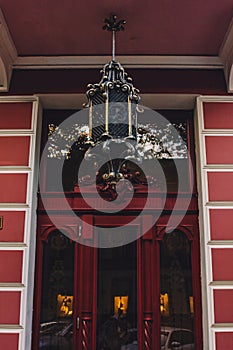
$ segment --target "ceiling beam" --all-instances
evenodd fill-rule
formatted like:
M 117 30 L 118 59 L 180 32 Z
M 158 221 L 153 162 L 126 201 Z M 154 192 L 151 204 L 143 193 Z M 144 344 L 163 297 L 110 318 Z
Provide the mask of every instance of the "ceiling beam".
M 220 49 L 219 56 L 222 61 L 224 65 L 224 69 L 226 81 L 227 82 L 228 92 L 231 93 L 233 92 L 233 18 L 223 41 L 222 45 Z
M 0 92 L 3 91 L 7 91 L 9 87 L 11 75 L 12 74 L 13 64 L 15 61 L 17 57 L 17 52 L 14 43 L 12 39 L 6 23 L 2 12 L 0 8 Z
M 175 69 L 173 68 L 182 69 L 224 69 L 223 64 L 218 56 L 159 56 L 151 55 L 139 56 L 134 55 L 130 56 L 122 56 L 116 57 L 125 68 L 144 68 Z M 25 57 L 19 56 L 13 64 L 13 69 L 79 69 L 102 68 L 104 64 L 105 64 L 111 60 L 111 56 L 55 56 L 29 56 Z

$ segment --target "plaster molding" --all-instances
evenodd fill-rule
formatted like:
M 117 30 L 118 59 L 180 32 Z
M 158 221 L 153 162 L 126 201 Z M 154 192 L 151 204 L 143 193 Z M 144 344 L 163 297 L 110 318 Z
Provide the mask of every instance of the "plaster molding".
M 13 64 L 16 59 L 17 55 L 17 51 L 14 44 L 9 31 L 2 12 L 0 8 L 0 92 L 3 91 L 7 91 L 9 87 L 12 72 Z
M 233 18 L 228 29 L 219 52 L 219 56 L 222 61 L 224 65 L 225 78 L 227 83 L 228 92 L 231 93 L 233 92 Z
M 131 55 L 133 56 L 118 56 L 117 59 L 125 68 L 152 68 L 167 69 L 172 68 L 185 69 L 189 68 L 204 69 L 223 69 L 223 65 L 218 56 L 159 56 L 153 55 L 137 56 Z M 104 64 L 105 64 L 111 60 L 111 56 L 38 56 L 19 56 L 15 61 L 13 67 L 15 69 L 79 69 L 102 68 Z

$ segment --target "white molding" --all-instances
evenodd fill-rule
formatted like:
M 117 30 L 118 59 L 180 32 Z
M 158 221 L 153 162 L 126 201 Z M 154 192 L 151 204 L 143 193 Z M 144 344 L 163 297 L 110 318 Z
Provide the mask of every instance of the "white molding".
M 14 210 L 15 211 L 24 211 L 24 210 L 29 208 L 29 206 L 27 204 L 23 203 L 0 203 L 0 210 L 5 211 L 10 211 Z
M 22 291 L 25 287 L 25 285 L 21 283 L 0 283 L 0 291 Z
M 215 349 L 215 345 L 213 336 L 210 331 L 210 326 L 213 322 L 214 317 L 213 310 L 213 294 L 211 290 L 208 286 L 212 279 L 212 273 L 211 254 L 210 250 L 207 246 L 207 243 L 210 239 L 210 233 L 207 207 L 205 206 L 207 194 L 206 189 L 206 175 L 203 171 L 204 159 L 203 155 L 204 151 L 204 139 L 202 134 L 203 126 L 203 104 L 201 98 L 198 96 L 195 112 L 195 139 L 196 151 L 197 173 L 198 201 L 198 205 L 200 210 L 199 215 L 200 246 L 201 262 L 201 274 L 202 306 L 203 311 L 202 314 L 203 338 L 203 350 Z
M 17 251 L 15 250 L 24 251 L 27 247 L 28 246 L 24 243 L 18 242 L 0 242 L 0 251 L 10 250 L 14 251 L 12 250 Z
M 30 147 L 30 156 L 29 163 L 32 169 L 31 177 L 28 182 L 28 190 L 27 197 L 29 208 L 25 221 L 24 243 L 30 248 L 25 250 L 23 264 L 23 270 L 22 281 L 26 287 L 25 291 L 22 295 L 21 302 L 21 317 L 20 322 L 24 327 L 25 330 L 21 337 L 20 344 L 20 349 L 30 349 L 31 347 L 32 314 L 33 307 L 34 283 L 35 262 L 36 242 L 36 232 L 37 216 L 36 212 L 37 206 L 37 198 L 40 152 L 41 131 L 42 121 L 42 110 L 38 96 L 36 99 L 33 104 L 32 113 L 32 127 L 34 134 L 32 137 Z
M 21 137 L 28 136 L 30 137 L 33 133 L 32 131 L 27 132 L 26 130 L 24 134 L 22 131 L 23 131 L 22 129 L 18 130 L 18 132 L 15 130 L 13 130 L 0 129 L 0 137 L 19 137 L 17 136 Z M 19 166 L 14 166 L 17 167 Z
M 20 325 L 14 324 L 0 324 L 0 333 L 18 333 L 22 331 L 23 329 L 24 328 Z
M 208 285 L 215 290 L 218 289 L 233 289 L 233 281 L 213 281 Z
M 14 103 L 12 102 L 21 103 L 34 102 L 38 100 L 38 98 L 34 95 L 15 95 L 13 96 L 0 96 L 0 102 L 9 103 Z
M 204 129 L 202 133 L 206 136 L 233 136 L 233 129 Z M 233 103 L 233 100 L 232 101 Z
M 231 172 L 233 169 L 233 164 L 208 164 L 203 167 L 203 169 L 208 171 L 209 172 Z
M 216 332 L 232 332 L 233 330 L 233 323 L 215 323 L 213 324 L 212 324 L 211 328 Z
M 202 206 L 205 207 L 209 201 L 208 181 L 208 173 L 204 168 L 205 163 L 202 162 L 202 164 L 201 168 L 199 168 L 200 173 L 201 171 L 202 185 L 202 199 L 203 201 Z M 205 147 L 203 148 L 201 148 L 201 152 L 203 152 L 205 151 Z M 201 154 L 203 160 L 205 159 L 205 155 Z M 200 193 L 199 191 L 198 193 Z
M 233 98 L 232 94 L 231 96 L 224 95 L 222 96 L 210 95 L 204 95 L 206 96 L 200 95 L 198 98 L 199 101 L 202 102 L 210 102 L 217 103 L 215 102 L 231 103 L 233 102 Z
M 203 169 L 208 172 L 232 172 L 233 170 L 233 164 L 207 164 L 205 165 L 204 165 Z
M 31 172 L 33 170 L 30 167 L 26 166 L 0 166 L 0 173 L 10 173 L 12 174 L 23 173 L 27 174 Z
M 11 77 L 13 64 L 17 57 L 17 52 L 9 31 L 1 9 L 0 10 L 0 92 L 3 91 L 7 91 L 9 87 L 10 79 Z
M 226 34 L 219 52 L 219 56 L 224 65 L 224 69 L 226 81 L 227 82 L 228 92 L 233 92 L 233 20 L 232 20 L 229 26 L 228 30 Z
M 233 209 L 233 201 L 209 201 L 211 202 L 207 202 L 206 205 L 208 208 L 215 209 Z
M 206 244 L 209 246 L 213 249 L 218 248 L 228 249 L 229 248 L 231 249 L 233 245 L 233 240 L 211 240 Z
M 138 56 L 134 55 L 130 56 L 123 55 L 116 58 L 125 68 L 174 68 L 185 69 L 189 68 L 206 69 L 224 69 L 221 59 L 217 56 L 170 56 L 162 55 L 164 56 L 150 55 Z M 79 69 L 102 68 L 104 64 L 108 63 L 111 59 L 111 56 L 18 56 L 13 65 L 14 70 L 15 69 Z
M 20 135 L 24 136 L 33 135 L 33 131 L 30 129 L 0 129 L 0 136 L 22 136 Z

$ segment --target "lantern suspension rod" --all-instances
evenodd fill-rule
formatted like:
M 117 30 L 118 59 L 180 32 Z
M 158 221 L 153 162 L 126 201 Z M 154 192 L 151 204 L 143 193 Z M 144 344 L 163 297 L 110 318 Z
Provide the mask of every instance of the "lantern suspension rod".
M 105 18 L 104 22 L 105 24 L 103 27 L 104 30 L 111 31 L 112 33 L 112 60 L 115 61 L 115 57 L 116 39 L 116 32 L 119 31 L 123 31 L 124 29 L 124 25 L 126 22 L 125 20 L 121 20 L 117 21 L 117 17 L 116 15 L 112 15 L 108 18 Z
M 112 60 L 115 61 L 115 53 L 116 39 L 115 41 L 116 37 L 115 31 L 112 31 Z

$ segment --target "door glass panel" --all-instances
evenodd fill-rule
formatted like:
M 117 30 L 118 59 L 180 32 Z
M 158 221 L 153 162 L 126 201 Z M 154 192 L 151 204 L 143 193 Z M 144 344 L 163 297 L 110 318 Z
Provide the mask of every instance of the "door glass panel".
M 161 330 L 161 349 L 194 349 L 194 318 L 193 297 L 192 274 L 191 249 L 191 243 L 183 232 L 176 230 L 171 233 L 166 233 L 160 247 L 161 266 L 160 283 L 161 287 L 160 294 Z
M 43 263 L 42 280 L 41 303 L 40 326 L 39 345 L 39 349 L 48 350 L 54 349 L 59 350 L 71 350 L 73 341 L 73 304 L 74 272 L 73 268 L 74 262 L 74 243 L 72 242 L 65 236 L 56 230 L 49 235 L 48 240 L 44 243 L 43 252 Z
M 188 158 L 188 145 L 194 142 L 190 133 L 190 124 L 193 118 L 193 112 L 188 110 L 158 110 L 159 114 L 164 117 L 163 122 L 156 121 L 155 114 L 153 118 L 150 110 L 145 109 L 143 112 L 138 114 L 138 126 L 137 141 L 143 161 L 143 168 L 147 170 L 147 175 L 153 178 L 155 176 L 151 171 L 151 164 L 154 158 L 158 159 L 166 178 L 168 192 L 176 192 L 179 184 L 179 191 L 188 191 L 192 190 L 189 175 L 190 166 Z M 49 177 L 45 174 L 53 174 L 54 167 L 58 166 L 63 168 L 63 187 L 65 192 L 73 191 L 76 183 L 79 165 L 83 158 L 86 148 L 83 146 L 89 131 L 88 120 L 88 115 L 83 111 L 77 115 L 77 122 L 67 128 L 60 124 L 76 112 L 73 110 L 44 110 L 43 121 L 42 144 L 42 150 L 46 145 L 45 150 L 47 153 L 45 160 L 44 185 L 43 190 L 48 192 L 53 191 L 58 191 L 59 179 L 50 175 Z M 177 176 L 177 167 L 183 181 L 179 182 Z M 176 129 L 175 135 L 178 137 L 173 136 Z
M 137 244 L 134 242 L 130 244 L 115 248 L 98 249 L 98 280 L 97 315 L 97 350 L 117 350 L 138 349 L 137 342 Z

